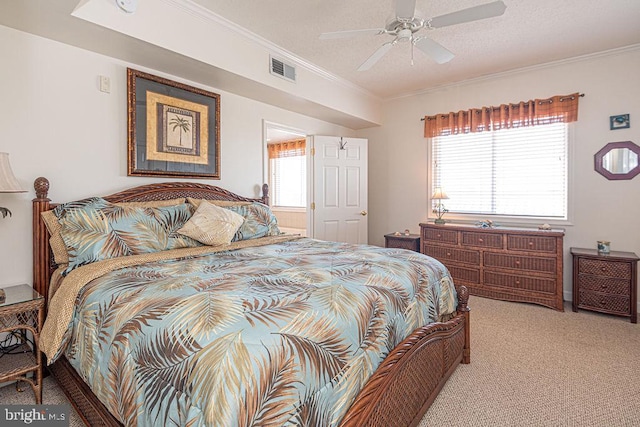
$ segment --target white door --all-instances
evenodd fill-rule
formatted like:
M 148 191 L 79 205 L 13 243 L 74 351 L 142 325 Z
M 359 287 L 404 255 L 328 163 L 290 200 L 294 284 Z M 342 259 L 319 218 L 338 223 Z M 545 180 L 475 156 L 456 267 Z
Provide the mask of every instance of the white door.
M 311 148 L 310 164 L 311 175 L 310 184 L 309 235 L 317 239 L 341 242 L 364 244 L 368 243 L 367 158 L 367 140 L 360 138 L 346 138 L 330 136 L 311 136 L 307 141 Z

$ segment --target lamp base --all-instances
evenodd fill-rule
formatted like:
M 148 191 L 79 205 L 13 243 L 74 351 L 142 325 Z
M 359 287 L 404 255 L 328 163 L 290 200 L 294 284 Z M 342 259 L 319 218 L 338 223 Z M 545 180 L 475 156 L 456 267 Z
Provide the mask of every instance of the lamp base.
M 434 220 L 435 224 L 445 224 L 445 220 L 441 218 L 438 218 Z

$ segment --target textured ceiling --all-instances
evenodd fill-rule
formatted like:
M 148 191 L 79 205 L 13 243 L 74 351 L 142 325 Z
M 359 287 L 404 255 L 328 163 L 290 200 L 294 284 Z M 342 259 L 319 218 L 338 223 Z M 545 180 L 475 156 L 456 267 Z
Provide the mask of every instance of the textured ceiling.
M 395 0 L 194 0 L 200 5 L 279 46 L 283 49 L 333 74 L 350 81 L 382 98 L 390 98 L 413 93 L 453 82 L 633 45 L 640 43 L 640 0 L 503 0 L 507 7 L 503 16 L 432 30 L 421 30 L 420 34 L 428 35 L 456 55 L 452 61 L 439 65 L 420 51 L 414 51 L 414 65 L 411 65 L 410 43 L 399 43 L 368 71 L 357 71 L 358 67 L 382 44 L 392 40 L 390 35 L 370 35 L 346 39 L 320 40 L 319 35 L 324 32 L 384 27 L 394 14 Z M 492 0 L 417 0 L 417 14 L 425 19 L 486 3 Z

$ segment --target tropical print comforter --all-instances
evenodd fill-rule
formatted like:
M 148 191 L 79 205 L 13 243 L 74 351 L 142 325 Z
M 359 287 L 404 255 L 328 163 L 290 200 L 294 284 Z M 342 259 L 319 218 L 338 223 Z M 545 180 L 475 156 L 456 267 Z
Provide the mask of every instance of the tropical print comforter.
M 406 250 L 352 245 L 302 238 L 296 240 L 117 268 L 87 283 L 78 294 L 66 350 L 67 358 L 109 410 L 126 426 L 333 426 L 338 424 L 358 393 L 386 355 L 417 327 L 444 319 L 457 308 L 454 285 L 443 265 L 427 256 Z

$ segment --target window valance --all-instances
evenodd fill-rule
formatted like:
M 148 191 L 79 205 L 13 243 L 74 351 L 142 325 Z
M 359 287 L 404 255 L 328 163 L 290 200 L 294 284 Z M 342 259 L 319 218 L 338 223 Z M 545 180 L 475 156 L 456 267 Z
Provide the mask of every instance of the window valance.
M 439 114 L 424 117 L 424 136 L 428 138 L 446 135 L 496 130 L 555 123 L 566 123 L 576 121 L 578 117 L 578 108 L 579 92 L 570 95 L 556 96 L 545 99 L 539 99 L 524 101 L 514 104 L 504 104 L 497 106 L 484 107 Z
M 267 145 L 269 159 L 280 158 L 285 157 L 304 156 L 305 154 L 306 141 L 303 137 L 302 139 L 298 139 L 280 142 Z

